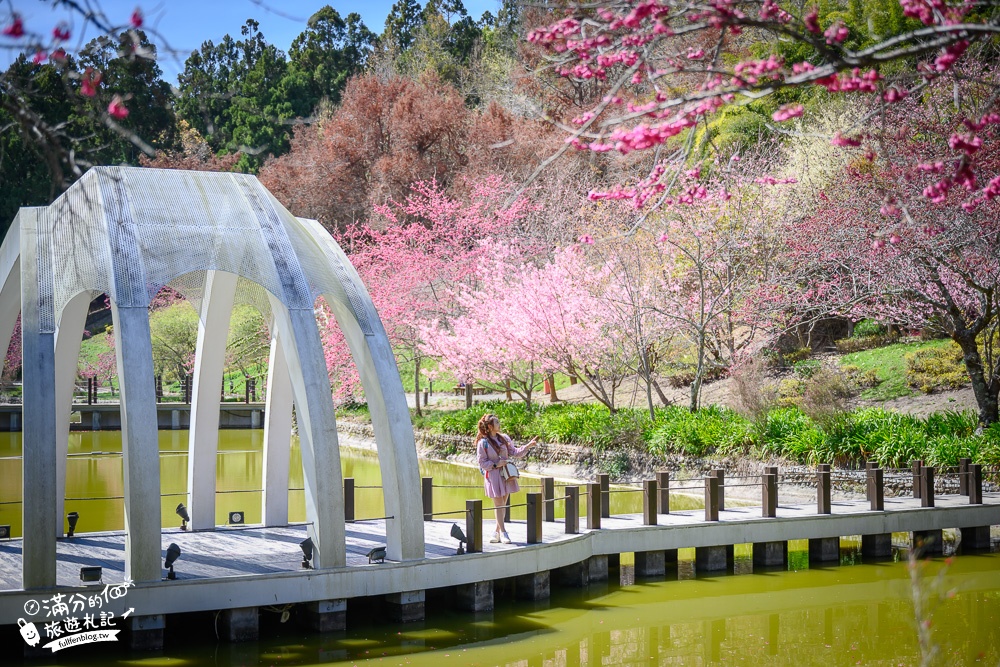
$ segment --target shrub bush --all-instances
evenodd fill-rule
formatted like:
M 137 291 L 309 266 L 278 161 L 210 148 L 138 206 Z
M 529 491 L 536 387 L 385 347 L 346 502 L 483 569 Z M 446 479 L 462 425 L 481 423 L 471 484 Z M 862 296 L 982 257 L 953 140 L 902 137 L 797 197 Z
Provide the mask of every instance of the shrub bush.
M 822 367 L 820 360 L 810 359 L 804 359 L 793 363 L 793 372 L 796 377 L 803 379 L 807 379 L 813 377 Z
M 919 351 L 904 356 L 907 366 L 906 374 L 908 385 L 926 393 L 930 393 L 938 389 L 953 389 L 965 386 L 970 382 L 963 360 L 962 350 L 953 342 L 949 344 Z
M 887 327 L 878 321 L 871 319 L 863 319 L 855 325 L 851 338 L 862 338 L 886 335 L 888 331 Z
M 809 346 L 795 349 L 782 355 L 784 362 L 787 366 L 795 363 L 809 358 L 812 354 L 812 350 Z
M 885 346 L 899 342 L 899 336 L 887 335 L 879 335 L 847 338 L 836 340 L 834 343 L 839 354 L 847 354 Z

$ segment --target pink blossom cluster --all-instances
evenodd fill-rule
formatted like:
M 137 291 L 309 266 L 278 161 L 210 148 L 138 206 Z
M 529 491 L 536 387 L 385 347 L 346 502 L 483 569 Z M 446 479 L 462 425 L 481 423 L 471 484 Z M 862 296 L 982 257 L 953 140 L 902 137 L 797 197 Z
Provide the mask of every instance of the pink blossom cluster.
M 951 44 L 944 48 L 939 56 L 934 60 L 933 68 L 938 72 L 944 72 L 951 68 L 955 63 L 965 52 L 970 44 L 967 40 L 960 40 Z
M 777 72 L 781 70 L 784 63 L 783 59 L 773 54 L 766 59 L 761 60 L 743 61 L 739 63 L 735 66 L 734 71 L 737 76 L 734 79 L 734 85 L 740 85 L 744 82 L 751 84 L 757 83 L 759 77 Z
M 772 114 L 773 120 L 777 122 L 783 122 L 803 115 L 804 111 L 804 106 L 801 104 L 785 104 Z
M 849 35 L 849 30 L 842 21 L 837 20 L 827 28 L 824 34 L 827 44 L 841 44 Z
M 965 3 L 958 5 L 949 6 L 942 0 L 898 0 L 905 16 L 917 19 L 928 26 L 940 23 L 947 25 L 958 23 L 972 5 L 972 3 Z
M 954 150 L 958 150 L 970 156 L 980 149 L 983 143 L 981 138 L 970 133 L 968 134 L 953 134 L 949 139 L 948 146 Z
M 855 68 L 849 73 L 832 74 L 815 80 L 815 84 L 825 87 L 830 92 L 875 92 L 877 82 L 881 79 L 881 75 L 875 70 L 871 70 L 861 73 L 859 68 Z
M 793 17 L 787 12 L 779 6 L 775 0 L 765 0 L 760 9 L 759 15 L 760 21 L 768 21 L 775 20 L 781 23 L 789 23 Z

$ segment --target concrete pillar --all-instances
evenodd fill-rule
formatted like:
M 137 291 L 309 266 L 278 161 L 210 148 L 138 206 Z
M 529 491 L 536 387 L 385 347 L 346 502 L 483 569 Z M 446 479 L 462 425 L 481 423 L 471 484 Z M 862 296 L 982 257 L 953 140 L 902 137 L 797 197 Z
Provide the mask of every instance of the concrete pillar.
M 311 523 L 308 532 L 315 548 L 313 564 L 315 568 L 343 567 L 346 563 L 346 548 L 342 477 L 335 418 L 323 354 L 311 301 L 307 307 L 286 308 L 272 296 L 271 303 L 278 335 L 283 339 L 297 414 L 303 470 L 306 517 Z M 392 478 L 386 479 L 383 465 L 383 478 L 388 496 Z M 398 521 L 387 522 L 387 526 L 397 525 Z
M 288 497 L 293 406 L 292 390 L 282 338 L 273 331 L 270 344 L 263 442 L 263 491 L 261 501 L 264 526 L 283 526 L 288 524 Z
M 229 642 L 239 642 L 256 641 L 259 636 L 259 614 L 257 606 L 222 610 L 219 617 L 219 637 L 223 640 Z
M 101 423 L 100 412 L 96 411 L 91 413 L 91 431 L 101 431 Z
M 734 566 L 734 545 L 721 545 L 717 546 L 696 547 L 695 553 L 695 568 L 697 572 L 727 572 L 732 573 Z
M 63 518 L 65 513 L 64 500 L 66 496 L 66 472 L 72 403 L 83 331 L 92 295 L 88 290 L 76 295 L 65 305 L 59 318 L 59 324 L 55 339 L 56 401 L 57 434 L 55 466 L 56 472 L 56 500 L 55 517 L 58 537 L 62 535 Z
M 586 561 L 588 582 L 608 581 L 608 565 L 608 556 L 604 555 L 597 555 L 589 557 Z
M 347 599 L 334 599 L 302 604 L 303 612 L 302 622 L 309 629 L 315 632 L 325 633 L 346 630 L 347 610 Z
M 166 616 L 162 614 L 155 615 L 131 615 L 124 620 L 124 628 L 128 646 L 133 650 L 161 650 L 164 645 L 165 622 Z M 121 627 L 121 619 L 117 625 Z
M 862 557 L 866 559 L 884 559 L 891 558 L 892 554 L 891 532 L 886 534 L 862 535 Z
M 494 606 L 494 592 L 493 581 L 489 580 L 456 586 L 456 604 L 459 609 L 466 611 L 480 612 L 493 610 Z
M 181 430 L 182 428 L 180 411 L 174 408 L 171 412 L 171 430 Z
M 261 410 L 251 410 L 251 429 L 257 429 L 261 428 Z
M 645 577 L 663 577 L 665 574 L 665 555 L 663 550 L 634 553 L 635 573 L 636 578 Z
M 12 432 L 17 432 L 21 430 L 21 415 L 15 412 L 10 414 L 10 426 L 9 430 Z
M 52 290 L 52 268 L 48 260 L 51 255 L 51 234 L 39 209 L 21 209 L 11 228 L 20 228 L 20 249 L 23 278 L 20 282 L 22 323 L 23 387 L 23 406 L 22 503 L 23 532 L 22 553 L 22 585 L 24 589 L 51 588 L 56 585 L 56 535 L 63 523 L 56 521 L 57 474 L 54 462 L 57 450 L 55 346 L 55 316 L 51 294 L 45 298 L 45 291 Z
M 190 419 L 188 458 L 188 509 L 191 517 L 190 526 L 192 530 L 214 529 L 215 525 L 216 491 L 216 470 L 220 408 L 220 399 L 230 318 L 236 293 L 237 275 L 210 270 L 206 274 L 198 329 Z
M 543 571 L 519 576 L 515 578 L 515 594 L 518 599 L 529 600 L 541 600 L 550 598 L 550 571 Z
M 332 272 L 339 280 L 342 290 L 323 293 L 350 348 L 360 376 L 370 413 L 378 452 L 384 497 L 384 513 L 396 519 L 386 523 L 387 552 L 389 560 L 416 560 L 425 558 L 424 524 L 422 518 L 420 478 L 412 425 L 395 357 L 384 328 L 364 284 L 342 250 L 317 221 L 299 219 L 299 223 L 312 231 L 313 241 L 322 248 Z M 326 370 L 321 347 L 317 359 L 318 369 L 325 379 Z M 329 395 L 329 380 L 325 394 Z
M 815 538 L 809 540 L 809 563 L 828 562 L 839 562 L 840 554 L 839 536 L 829 538 Z
M 557 569 L 553 571 L 557 583 L 562 586 L 577 588 L 586 587 L 589 582 L 589 565 L 586 560 L 572 564 Z
M 961 539 L 960 546 L 963 552 L 978 550 L 986 550 L 990 549 L 991 545 L 990 526 L 979 526 L 975 527 L 965 527 L 960 529 L 961 535 Z
M 753 543 L 753 564 L 755 568 L 761 567 L 765 568 L 772 567 L 779 567 L 783 568 L 787 567 L 788 557 L 788 545 L 786 541 L 775 541 L 773 542 Z
M 940 528 L 935 530 L 917 531 L 912 531 L 911 548 L 919 550 L 921 555 L 940 555 L 943 551 L 943 532 Z
M 112 309 L 121 405 L 125 518 L 125 577 L 136 582 L 159 582 L 161 578 L 161 520 L 158 436 L 151 340 L 147 306 L 123 306 L 112 300 Z
M 404 623 L 425 620 L 425 591 L 418 590 L 399 593 L 389 594 L 384 597 L 389 611 L 390 618 L 395 622 Z

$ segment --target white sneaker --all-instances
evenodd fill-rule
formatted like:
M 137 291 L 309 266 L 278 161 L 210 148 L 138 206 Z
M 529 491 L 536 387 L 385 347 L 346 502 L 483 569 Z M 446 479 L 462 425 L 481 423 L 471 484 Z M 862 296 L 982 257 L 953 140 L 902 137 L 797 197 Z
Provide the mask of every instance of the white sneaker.
M 507 532 L 503 530 L 501 541 L 505 544 L 511 544 L 512 542 Z
M 492 539 L 491 537 L 490 543 L 500 543 L 501 540 L 499 531 L 498 531 L 494 533 Z

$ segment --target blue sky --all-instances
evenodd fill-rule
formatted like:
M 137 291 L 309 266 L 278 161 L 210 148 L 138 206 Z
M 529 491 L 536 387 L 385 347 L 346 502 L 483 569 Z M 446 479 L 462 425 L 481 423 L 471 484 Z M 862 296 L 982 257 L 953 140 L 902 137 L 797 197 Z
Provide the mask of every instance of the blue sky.
M 240 27 L 247 18 L 255 18 L 268 42 L 287 52 L 292 40 L 305 29 L 309 16 L 328 3 L 343 15 L 353 12 L 359 13 L 368 27 L 376 33 L 381 33 L 385 20 L 394 0 L 335 0 L 324 2 L 320 0 L 152 0 L 148 2 L 124 0 L 83 0 L 78 4 L 98 6 L 113 24 L 126 24 L 136 6 L 142 7 L 147 26 L 155 29 L 179 55 L 175 56 L 163 55 L 160 64 L 166 78 L 173 84 L 188 54 L 207 40 L 217 41 L 227 33 L 238 38 Z M 53 10 L 51 0 L 12 0 L 13 8 L 22 15 L 26 29 L 49 35 L 55 24 L 71 16 L 65 9 Z M 464 0 L 465 7 L 476 20 L 487 10 L 496 14 L 499 8 L 499 0 Z M 17 54 L 11 39 L 0 36 L 0 65 L 5 69 Z M 8 3 L 0 3 L 0 19 L 6 23 Z M 73 32 L 72 45 L 77 46 L 79 20 Z M 83 37 L 87 40 L 96 35 L 90 34 Z

